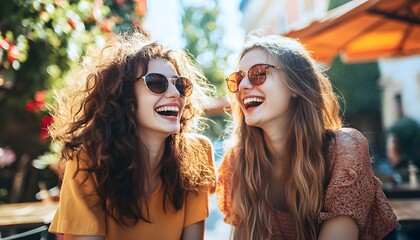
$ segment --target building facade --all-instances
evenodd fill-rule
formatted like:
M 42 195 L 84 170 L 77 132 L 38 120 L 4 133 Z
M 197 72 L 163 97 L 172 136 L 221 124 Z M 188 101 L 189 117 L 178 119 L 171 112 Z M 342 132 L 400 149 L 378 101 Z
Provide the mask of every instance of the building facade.
M 241 7 L 242 5 L 243 17 L 242 26 L 247 33 L 255 29 L 267 26 L 271 28 L 274 33 L 283 33 L 293 29 L 301 28 L 326 12 L 328 6 L 329 0 L 247 0 L 242 2 Z

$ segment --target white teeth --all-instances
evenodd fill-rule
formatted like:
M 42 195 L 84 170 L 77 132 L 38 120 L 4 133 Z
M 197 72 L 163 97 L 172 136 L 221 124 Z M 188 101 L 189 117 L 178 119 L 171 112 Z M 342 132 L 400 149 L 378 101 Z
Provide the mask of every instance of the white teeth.
M 157 112 L 170 111 L 179 112 L 179 108 L 176 106 L 162 106 L 164 107 L 160 107 L 156 109 Z
M 265 100 L 260 98 L 254 97 L 250 98 L 247 98 L 242 101 L 244 102 L 242 103 L 247 104 L 251 102 L 262 102 Z

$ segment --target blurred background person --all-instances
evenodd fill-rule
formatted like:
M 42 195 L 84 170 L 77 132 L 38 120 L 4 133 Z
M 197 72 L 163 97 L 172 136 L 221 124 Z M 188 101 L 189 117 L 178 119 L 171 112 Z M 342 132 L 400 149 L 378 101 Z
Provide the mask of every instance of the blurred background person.
M 394 175 L 394 180 L 398 183 L 404 182 L 408 181 L 409 176 L 408 169 L 409 164 L 412 163 L 417 169 L 420 168 L 420 127 L 418 123 L 411 118 L 405 117 L 399 120 L 393 125 L 388 129 L 387 133 L 386 146 L 387 156 L 389 161 L 397 175 Z

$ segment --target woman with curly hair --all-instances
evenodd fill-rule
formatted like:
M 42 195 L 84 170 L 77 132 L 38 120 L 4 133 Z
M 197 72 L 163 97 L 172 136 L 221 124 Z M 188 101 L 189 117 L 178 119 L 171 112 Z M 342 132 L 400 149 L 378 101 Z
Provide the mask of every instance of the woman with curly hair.
M 214 191 L 215 179 L 211 141 L 194 132 L 200 130 L 203 105 L 212 89 L 188 55 L 180 50 L 169 50 L 137 31 L 119 37 L 103 49 L 97 57 L 93 55 L 84 59 L 82 68 L 58 97 L 58 108 L 55 112 L 55 121 L 51 131 L 54 140 L 62 146 L 60 165 L 65 167 L 58 210 L 51 224 L 49 231 L 63 235 L 65 239 L 203 239 L 205 218 L 209 215 L 208 196 Z
M 292 39 L 279 36 L 261 36 L 253 35 L 248 40 L 239 57 L 238 70 L 226 79 L 229 91 L 235 94 L 232 99 L 232 132 L 230 144 L 226 151 L 219 173 L 217 189 L 219 207 L 225 215 L 225 221 L 234 226 L 233 238 L 242 240 L 251 239 L 305 240 L 312 239 L 363 239 L 381 239 L 396 227 L 397 219 L 380 187 L 381 183 L 373 174 L 367 140 L 356 129 L 342 128 L 337 100 L 329 80 L 320 70 L 309 54 L 300 43 Z

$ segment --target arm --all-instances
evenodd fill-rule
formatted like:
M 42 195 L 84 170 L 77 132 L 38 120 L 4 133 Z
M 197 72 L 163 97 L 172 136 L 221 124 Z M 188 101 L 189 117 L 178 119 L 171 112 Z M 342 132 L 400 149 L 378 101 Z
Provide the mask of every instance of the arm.
M 319 237 L 319 240 L 332 240 L 336 239 L 347 240 L 357 240 L 359 232 L 357 223 L 351 217 L 345 216 L 340 216 L 326 221 L 322 224 Z
M 69 235 L 65 234 L 64 236 L 64 240 L 105 240 L 105 237 L 101 236 L 92 236 L 76 235 Z
M 204 239 L 204 237 L 205 221 L 203 220 L 199 222 L 198 222 L 184 228 L 182 234 L 181 240 L 200 240 Z

